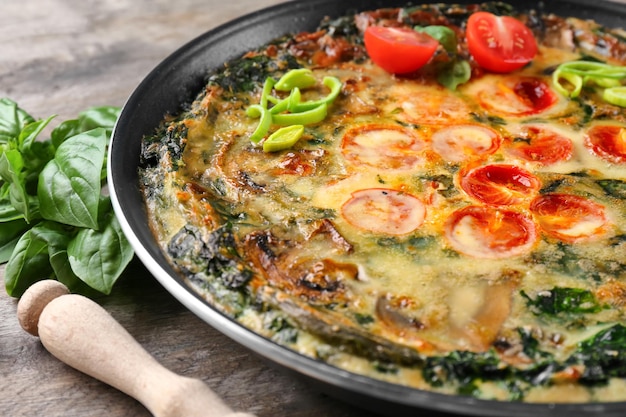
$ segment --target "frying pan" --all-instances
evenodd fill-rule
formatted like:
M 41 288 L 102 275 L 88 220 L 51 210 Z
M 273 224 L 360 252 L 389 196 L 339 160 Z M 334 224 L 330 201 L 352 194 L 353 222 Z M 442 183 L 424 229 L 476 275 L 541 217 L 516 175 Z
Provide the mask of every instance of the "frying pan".
M 109 186 L 114 208 L 124 231 L 139 258 L 164 288 L 196 315 L 237 342 L 275 363 L 304 377 L 332 395 L 382 414 L 392 416 L 418 415 L 427 412 L 429 416 L 469 415 L 518 417 L 525 416 L 626 416 L 626 402 L 583 404 L 531 404 L 482 400 L 469 397 L 434 393 L 393 384 L 350 373 L 287 349 L 249 330 L 216 310 L 189 287 L 167 261 L 151 232 L 139 187 L 138 168 L 142 137 L 153 133 L 166 114 L 175 114 L 187 103 L 191 102 L 204 85 L 209 71 L 279 36 L 302 31 L 313 31 L 325 16 L 336 17 L 360 10 L 407 5 L 404 0 L 295 0 L 246 15 L 208 32 L 180 47 L 148 74 L 132 94 L 123 108 L 111 140 L 108 165 Z M 622 27 L 626 22 L 626 5 L 597 0 L 591 4 L 588 0 L 551 0 L 544 2 L 533 0 L 507 2 L 521 10 L 532 8 L 546 12 L 595 20 L 609 27 Z M 457 4 L 477 3 L 459 0 Z

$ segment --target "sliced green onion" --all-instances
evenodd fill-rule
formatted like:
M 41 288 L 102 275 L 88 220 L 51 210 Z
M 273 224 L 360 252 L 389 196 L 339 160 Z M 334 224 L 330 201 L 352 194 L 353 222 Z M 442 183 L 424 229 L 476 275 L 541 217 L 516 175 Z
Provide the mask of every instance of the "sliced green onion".
M 291 70 L 284 74 L 275 85 L 274 88 L 278 91 L 290 91 L 295 88 L 305 89 L 313 86 L 318 82 L 310 69 L 301 68 Z
M 261 97 L 260 104 L 263 107 L 267 109 L 268 105 L 268 101 L 272 97 L 271 94 L 273 88 L 276 83 L 276 82 L 273 78 L 269 77 L 265 80 L 264 84 Z
M 553 83 L 556 90 L 567 97 L 576 98 L 580 93 L 584 85 L 593 82 L 596 86 L 609 89 L 622 87 L 621 80 L 626 78 L 626 68 L 624 67 L 598 62 L 584 61 L 574 61 L 560 64 L 553 74 Z M 570 90 L 560 81 L 565 80 L 574 87 Z M 608 96 L 613 97 L 613 93 L 609 92 Z M 604 96 L 608 95 L 605 91 Z M 611 104 L 615 104 L 608 100 Z
M 617 79 L 611 78 L 599 78 L 594 80 L 596 84 L 600 87 L 606 88 L 615 87 L 621 86 L 621 82 Z
M 270 112 L 266 108 L 259 104 L 253 105 L 247 108 L 246 113 L 249 117 L 256 118 L 260 118 L 259 122 L 255 130 L 249 138 L 251 142 L 256 144 L 260 142 L 266 135 L 268 133 L 272 123 L 272 116 Z
M 327 109 L 328 107 L 326 103 L 323 103 L 315 108 L 307 111 L 295 113 L 286 113 L 274 114 L 272 118 L 273 123 L 281 126 L 296 125 L 305 125 L 317 123 L 323 120 L 327 115 Z
M 286 127 L 280 128 L 271 135 L 268 138 L 263 144 L 263 150 L 266 152 L 275 152 L 291 148 L 302 136 L 304 132 L 304 125 L 292 125 Z
M 582 89 L 583 85 L 583 78 L 578 75 L 572 74 L 567 72 L 563 70 L 559 67 L 553 74 L 553 83 L 557 91 L 567 97 L 576 98 L 580 93 Z M 563 79 L 573 86 L 573 89 L 570 91 L 566 86 L 561 83 L 561 79 Z
M 624 67 L 597 62 L 583 61 L 571 61 L 560 65 L 559 67 L 562 71 L 571 73 L 582 76 L 593 78 L 617 78 L 617 79 L 626 77 L 626 68 Z
M 303 134 L 305 125 L 317 123 L 321 121 L 327 116 L 329 104 L 333 102 L 341 92 L 342 84 L 338 78 L 326 76 L 322 82 L 330 91 L 327 96 L 321 99 L 301 103 L 302 95 L 300 89 L 313 86 L 316 81 L 312 71 L 308 69 L 290 70 L 277 81 L 270 77 L 265 80 L 263 87 L 259 104 L 249 106 L 246 110 L 246 114 L 250 117 L 260 119 L 255 131 L 251 134 L 250 139 L 252 143 L 259 144 L 267 135 L 273 125 L 284 126 L 272 134 L 263 143 L 263 149 L 268 152 L 290 148 Z M 289 97 L 282 99 L 272 95 L 273 90 L 290 92 Z
M 269 110 L 273 114 L 278 114 L 286 111 L 295 112 L 297 106 L 301 99 L 301 94 L 300 89 L 296 87 L 293 89 L 288 97 L 282 100 L 277 101 L 273 107 Z
M 323 78 L 323 84 L 331 90 L 328 95 L 321 99 L 312 101 L 308 101 L 303 103 L 299 103 L 295 110 L 300 112 L 310 110 L 324 104 L 330 105 L 338 96 L 340 94 L 342 86 L 342 82 L 336 77 L 327 76 Z
M 622 107 L 626 107 L 626 86 L 621 86 L 617 87 L 605 88 L 603 95 L 603 99 L 609 103 Z

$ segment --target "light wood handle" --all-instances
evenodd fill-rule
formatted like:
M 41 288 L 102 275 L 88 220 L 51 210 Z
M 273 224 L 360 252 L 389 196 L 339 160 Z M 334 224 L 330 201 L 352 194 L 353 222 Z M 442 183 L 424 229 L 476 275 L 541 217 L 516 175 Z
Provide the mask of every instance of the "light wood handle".
M 23 328 L 32 334 L 39 335 L 42 343 L 51 354 L 72 367 L 114 387 L 138 400 L 156 417 L 255 417 L 250 414 L 234 412 L 200 380 L 177 375 L 162 366 L 136 342 L 132 336 L 100 306 L 86 297 L 67 293 L 67 289 L 57 281 L 46 280 L 36 283 L 27 290 L 18 303 L 18 318 Z

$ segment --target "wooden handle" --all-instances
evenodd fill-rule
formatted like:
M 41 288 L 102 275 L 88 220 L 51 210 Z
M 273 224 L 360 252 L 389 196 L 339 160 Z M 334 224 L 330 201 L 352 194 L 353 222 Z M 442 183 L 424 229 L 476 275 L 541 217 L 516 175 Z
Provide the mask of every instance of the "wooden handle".
M 85 297 L 68 293 L 67 288 L 57 281 L 46 280 L 36 283 L 27 290 L 18 303 L 18 318 L 23 328 L 32 334 L 39 335 L 42 343 L 51 354 L 72 367 L 104 382 L 137 399 L 156 417 L 255 417 L 251 414 L 235 413 L 200 380 L 180 376 L 163 367 L 137 343 L 127 331 L 96 303 Z

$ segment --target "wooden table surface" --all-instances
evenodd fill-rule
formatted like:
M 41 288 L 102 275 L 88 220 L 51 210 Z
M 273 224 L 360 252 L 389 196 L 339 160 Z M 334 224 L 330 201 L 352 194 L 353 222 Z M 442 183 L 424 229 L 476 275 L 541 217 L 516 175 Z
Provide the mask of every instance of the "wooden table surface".
M 12 98 L 38 119 L 57 113 L 59 121 L 75 117 L 79 111 L 95 105 L 122 105 L 144 76 L 167 55 L 186 42 L 215 26 L 252 11 L 277 3 L 282 0 L 0 0 L 0 97 Z M 370 413 L 353 407 L 319 392 L 300 379 L 275 368 L 207 325 L 188 311 L 163 289 L 136 260 L 116 286 L 112 295 L 96 300 L 109 312 L 162 364 L 176 373 L 202 379 L 234 409 L 254 413 L 259 417 L 373 417 Z M 16 320 L 16 301 L 0 290 L 0 415 L 8 417 L 100 416 L 113 417 L 150 415 L 142 405 L 122 393 L 60 363 L 43 348 L 38 339 L 22 331 Z
M 215 26 L 252 11 L 281 2 L 274 0 L 0 0 L 0 97 L 10 97 L 38 119 L 57 113 L 59 121 L 76 117 L 79 111 L 95 105 L 122 105 L 144 76 L 164 58 L 181 45 Z M 318 392 L 302 380 L 275 368 L 218 332 L 190 313 L 161 287 L 136 260 L 118 283 L 112 295 L 96 300 L 115 318 L 162 364 L 176 373 L 202 379 L 234 409 L 254 413 L 259 417 L 325 417 L 353 417 L 369 415 Z M 38 339 L 25 333 L 19 326 L 16 317 L 16 300 L 8 297 L 2 288 L 0 292 L 0 417 L 100 416 L 105 417 L 150 416 L 149 412 L 135 400 L 59 362 L 44 349 Z

